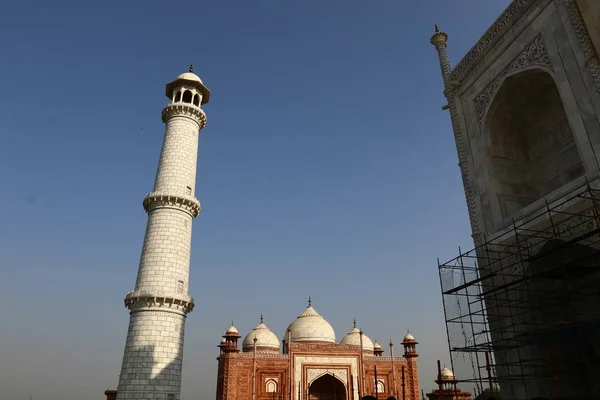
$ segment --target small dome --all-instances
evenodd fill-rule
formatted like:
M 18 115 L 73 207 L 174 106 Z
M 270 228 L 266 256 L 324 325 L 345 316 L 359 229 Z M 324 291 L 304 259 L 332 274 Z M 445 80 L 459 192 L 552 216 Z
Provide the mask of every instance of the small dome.
M 404 338 L 403 341 L 404 342 L 414 342 L 415 340 L 415 338 L 409 333 L 407 333 Z
M 352 330 L 341 340 L 340 344 L 347 345 L 351 345 L 360 346 L 360 330 L 356 326 L 356 321 L 354 321 L 354 326 Z M 363 351 L 374 351 L 374 347 L 373 343 L 367 335 L 363 331 L 362 339 Z
M 377 350 L 382 350 L 382 348 L 376 341 L 374 344 L 374 349 Z M 364 334 L 363 335 L 364 337 Z
M 288 329 L 291 330 L 290 342 L 318 342 L 335 343 L 335 333 L 331 325 L 312 307 L 310 299 L 309 300 L 309 305 L 299 317 L 289 325 Z
M 263 322 L 263 318 L 261 314 L 260 323 L 243 339 L 242 347 L 244 352 L 253 351 L 254 347 L 254 338 L 257 338 L 256 344 L 257 350 L 268 351 L 274 351 L 278 352 L 280 348 L 280 343 L 277 337 Z
M 239 334 L 239 333 L 236 327 L 232 324 L 227 330 L 225 334 L 227 335 L 230 334 Z
M 186 72 L 181 74 L 180 74 L 177 79 L 183 79 L 197 82 L 202 83 L 201 79 L 195 74 L 192 72 Z
M 220 343 L 222 344 L 226 343 L 226 339 L 224 338 L 222 338 Z
M 454 375 L 452 371 L 445 367 L 441 370 L 440 375 L 442 380 L 452 380 L 454 379 Z

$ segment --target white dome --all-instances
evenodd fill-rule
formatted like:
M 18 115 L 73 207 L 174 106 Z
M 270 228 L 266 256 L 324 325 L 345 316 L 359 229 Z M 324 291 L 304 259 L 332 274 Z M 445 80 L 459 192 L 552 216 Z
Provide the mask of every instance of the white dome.
M 287 327 L 291 330 L 290 342 L 318 342 L 335 343 L 335 333 L 331 325 L 311 306 L 311 303 L 309 299 L 309 305 L 300 316 Z
M 197 82 L 202 83 L 201 79 L 195 74 L 192 72 L 186 72 L 181 74 L 180 74 L 177 79 L 184 79 Z
M 374 349 L 382 350 L 382 348 L 376 341 L 374 344 Z M 364 337 L 364 334 L 363 335 Z
M 257 340 L 256 343 L 257 350 L 266 350 L 279 351 L 280 347 L 280 343 L 276 335 L 263 323 L 263 318 L 261 314 L 261 319 L 259 324 L 245 337 L 243 341 L 242 346 L 244 352 L 253 351 L 254 347 L 254 338 L 256 337 Z
M 237 329 L 233 324 L 227 329 L 226 334 L 237 334 L 239 333 Z
M 452 371 L 445 367 L 441 370 L 440 374 L 442 380 L 452 380 L 454 379 L 454 375 Z
M 353 345 L 360 346 L 360 330 L 356 326 L 356 322 L 354 322 L 354 326 L 352 330 L 341 340 L 340 344 L 347 345 Z M 370 338 L 363 332 L 362 339 L 363 348 L 362 346 L 363 351 L 370 351 L 370 352 L 374 351 L 374 345 Z
M 407 333 L 404 338 L 403 340 L 404 342 L 415 341 L 415 338 L 409 333 Z

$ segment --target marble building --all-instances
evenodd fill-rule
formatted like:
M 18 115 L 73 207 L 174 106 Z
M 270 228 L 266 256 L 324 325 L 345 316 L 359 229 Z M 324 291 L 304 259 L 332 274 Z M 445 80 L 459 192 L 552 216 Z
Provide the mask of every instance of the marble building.
M 447 103 L 441 109 L 448 110 L 454 134 L 475 249 L 477 277 L 452 289 L 456 291 L 477 284 L 484 300 L 483 311 L 488 327 L 489 343 L 472 346 L 471 351 L 492 351 L 494 378 L 505 396 L 512 399 L 547 398 L 600 398 L 598 355 L 600 351 L 600 301 L 597 290 L 600 274 L 600 242 L 596 203 L 600 186 L 600 65 L 600 0 L 514 0 L 465 56 L 453 67 L 447 49 L 449 36 L 436 26 L 430 41 L 437 51 Z

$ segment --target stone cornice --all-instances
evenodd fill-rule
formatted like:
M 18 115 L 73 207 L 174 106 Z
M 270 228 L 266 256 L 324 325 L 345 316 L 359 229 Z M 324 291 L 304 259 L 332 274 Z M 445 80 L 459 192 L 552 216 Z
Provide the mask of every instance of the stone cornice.
M 140 291 L 130 292 L 126 295 L 124 302 L 126 307 L 132 311 L 140 311 L 144 310 L 151 311 L 160 311 L 171 312 L 181 314 L 186 314 L 192 311 L 194 307 L 194 301 L 190 296 L 179 294 L 174 294 L 148 293 Z
M 151 192 L 143 199 L 143 206 L 146 212 L 159 208 L 167 208 L 183 210 L 189 214 L 194 218 L 198 216 L 201 210 L 201 206 L 199 201 L 192 197 L 178 195 L 174 195 L 157 192 Z
M 177 116 L 183 116 L 191 119 L 195 121 L 201 130 L 206 124 L 207 120 L 206 115 L 202 109 L 196 106 L 190 104 L 184 103 L 172 103 L 174 104 L 169 104 L 163 109 L 162 114 L 162 121 L 166 123 L 170 119 Z
M 482 68 L 496 52 L 500 47 L 513 38 L 518 31 L 522 28 L 530 15 L 540 4 L 549 3 L 553 0 L 513 0 L 510 4 L 465 56 L 461 60 L 451 72 L 449 81 L 464 82 L 468 76 L 474 74 Z

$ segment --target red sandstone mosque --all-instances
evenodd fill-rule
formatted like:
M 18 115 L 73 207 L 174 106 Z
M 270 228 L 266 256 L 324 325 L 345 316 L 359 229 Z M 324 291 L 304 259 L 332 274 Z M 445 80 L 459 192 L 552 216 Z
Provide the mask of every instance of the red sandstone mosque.
M 390 341 L 390 356 L 384 356 L 381 346 L 371 341 L 356 325 L 337 343 L 335 333 L 331 325 L 313 308 L 309 299 L 308 307 L 288 327 L 281 345 L 278 337 L 265 325 L 261 314 L 260 323 L 246 335 L 239 349 L 237 340 L 242 337 L 233 325 L 228 328 L 219 344 L 218 373 L 216 395 L 216 400 L 356 400 L 371 396 L 377 399 L 420 400 L 419 392 L 416 340 L 409 332 L 402 341 L 404 352 L 402 356 L 393 356 L 393 345 Z

